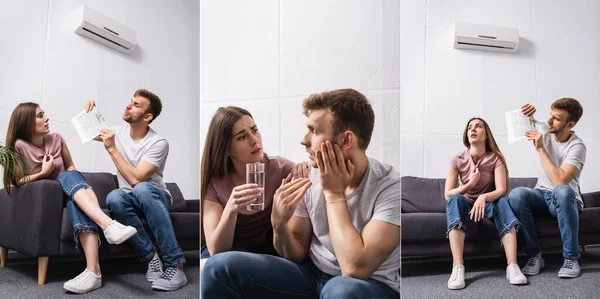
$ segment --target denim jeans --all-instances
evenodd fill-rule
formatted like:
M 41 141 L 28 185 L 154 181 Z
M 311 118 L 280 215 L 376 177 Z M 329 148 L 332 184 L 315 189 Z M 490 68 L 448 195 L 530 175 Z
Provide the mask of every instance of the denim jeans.
M 201 298 L 284 298 L 289 299 L 304 298 L 400 298 L 399 293 L 383 283 L 372 279 L 364 280 L 343 276 L 332 276 L 321 271 L 310 262 L 300 263 L 269 255 L 230 251 L 215 255 L 206 261 L 201 278 Z
M 210 258 L 211 256 L 206 244 L 201 247 L 201 256 L 200 254 L 201 259 Z M 239 246 L 234 243 L 229 251 L 236 251 L 245 252 L 249 252 L 251 251 L 242 246 Z
M 548 214 L 557 219 L 563 245 L 563 257 L 569 259 L 578 259 L 580 255 L 578 236 L 579 213 L 582 209 L 582 205 L 576 197 L 575 191 L 567 185 L 558 185 L 551 191 L 547 190 L 519 187 L 512 190 L 509 195 L 509 202 L 513 210 L 522 224 L 522 228 L 519 237 L 521 243 L 524 251 L 528 256 L 533 256 L 541 252 L 541 247 L 538 241 L 535 224 L 533 217 L 540 214 Z
M 484 218 L 493 219 L 495 225 L 499 233 L 500 239 L 514 227 L 518 230 L 520 225 L 519 221 L 513 212 L 506 197 L 501 197 L 492 202 L 486 202 L 485 207 Z M 447 235 L 454 227 L 466 234 L 467 223 L 469 222 L 470 217 L 469 213 L 473 206 L 463 194 L 457 194 L 448 199 L 446 208 L 447 220 Z
M 117 189 L 110 192 L 107 197 L 107 204 L 114 219 L 125 225 L 129 225 L 136 228 L 137 232 L 128 242 L 133 246 L 138 256 L 141 261 L 148 261 L 152 259 L 156 249 L 153 244 L 143 225 L 138 213 L 145 217 L 148 223 L 150 230 L 156 239 L 159 250 L 162 255 L 162 261 L 166 267 L 173 267 L 185 263 L 185 259 L 176 239 L 174 230 L 170 219 L 169 210 L 171 206 L 170 195 L 159 188 L 148 182 L 142 182 L 134 186 L 133 191 L 128 193 L 121 189 Z
M 65 171 L 60 173 L 56 179 L 60 184 L 64 192 L 68 197 L 66 204 L 68 213 L 74 232 L 75 247 L 78 249 L 79 237 L 79 232 L 90 232 L 94 234 L 98 237 L 99 244 L 100 246 L 100 240 L 99 236 L 100 228 L 88 215 L 84 213 L 74 201 L 73 197 L 76 192 L 82 189 L 91 188 L 88 184 L 84 176 L 78 170 L 73 170 L 69 171 Z

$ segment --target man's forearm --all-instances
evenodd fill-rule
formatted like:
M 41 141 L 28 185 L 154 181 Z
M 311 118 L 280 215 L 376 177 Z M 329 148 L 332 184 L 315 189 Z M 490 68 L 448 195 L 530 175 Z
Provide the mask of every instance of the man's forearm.
M 343 200 L 344 194 L 338 194 L 336 195 L 326 195 L 326 200 L 331 203 L 327 203 L 327 212 L 330 234 L 336 257 L 341 269 L 342 275 L 349 276 L 361 279 L 365 279 L 371 275 L 367 275 L 360 270 L 364 263 L 362 259 L 366 254 L 363 254 L 364 248 L 364 243 L 362 237 L 353 225 L 350 219 L 346 200 Z
M 281 257 L 298 262 L 302 262 L 306 257 L 308 252 L 305 251 L 304 247 L 294 236 L 288 228 L 286 223 L 281 225 L 273 225 L 273 243 L 275 250 L 279 253 Z
M 541 148 L 542 149 L 538 149 L 538 152 L 540 159 L 544 172 L 553 185 L 556 186 L 565 184 L 569 183 L 563 181 L 564 171 L 558 166 L 554 163 L 549 155 L 545 149 Z
M 107 149 L 107 150 L 117 169 L 129 184 L 132 187 L 139 183 L 140 183 L 141 179 L 139 178 L 138 171 L 134 166 L 125 160 L 119 151 L 114 147 Z

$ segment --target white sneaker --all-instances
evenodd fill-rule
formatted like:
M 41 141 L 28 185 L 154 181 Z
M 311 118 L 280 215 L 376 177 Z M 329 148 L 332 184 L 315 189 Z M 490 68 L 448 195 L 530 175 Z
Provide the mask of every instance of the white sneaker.
M 465 282 L 464 275 L 465 269 L 464 265 L 459 265 L 453 267 L 451 276 L 447 284 L 449 289 L 461 289 L 465 287 Z
M 101 275 L 97 275 L 91 271 L 86 268 L 83 272 L 74 278 L 64 283 L 63 288 L 68 291 L 81 294 L 89 292 L 101 287 Z
M 512 264 L 507 266 L 506 273 L 506 278 L 509 280 L 510 284 L 517 285 L 525 284 L 527 283 L 527 279 L 522 273 L 518 265 L 516 264 Z
M 122 243 L 129 239 L 138 232 L 134 227 L 130 226 L 125 226 L 114 219 L 107 227 L 104 231 L 104 234 L 109 244 L 115 244 L 117 245 Z

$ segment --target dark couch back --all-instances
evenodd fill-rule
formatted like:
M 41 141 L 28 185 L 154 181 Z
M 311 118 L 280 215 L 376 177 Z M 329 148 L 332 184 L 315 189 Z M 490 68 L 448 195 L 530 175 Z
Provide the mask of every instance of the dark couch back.
M 117 176 L 110 173 L 100 172 L 96 172 L 94 173 L 82 173 L 85 177 L 87 182 L 93 189 L 98 199 L 101 208 L 107 209 L 106 200 L 107 195 L 113 190 L 118 188 Z M 170 212 L 184 212 L 188 210 L 182 194 L 176 183 L 166 183 L 167 188 L 173 197 L 173 205 Z
M 445 213 L 446 207 L 446 203 L 444 195 L 445 179 L 435 178 L 424 178 L 408 176 L 401 177 L 401 205 L 402 213 L 415 213 L 430 212 Z M 538 178 L 510 178 L 509 191 L 519 186 L 534 188 Z

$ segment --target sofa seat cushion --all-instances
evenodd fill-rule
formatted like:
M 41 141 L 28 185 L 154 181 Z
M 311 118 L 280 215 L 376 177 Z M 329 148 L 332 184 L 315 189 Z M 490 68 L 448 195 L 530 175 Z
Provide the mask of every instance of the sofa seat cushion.
M 193 239 L 195 238 L 199 240 L 199 213 L 181 212 L 171 212 L 170 215 L 177 239 Z M 63 216 L 61 226 L 61 233 L 60 238 L 61 242 L 74 242 L 73 233 L 74 233 L 68 214 L 66 207 L 63 211 Z M 147 222 L 145 218 L 142 218 L 142 223 L 151 238 L 153 238 Z M 101 242 L 107 242 L 102 232 L 100 234 Z M 107 209 L 103 209 L 106 215 L 110 215 Z

